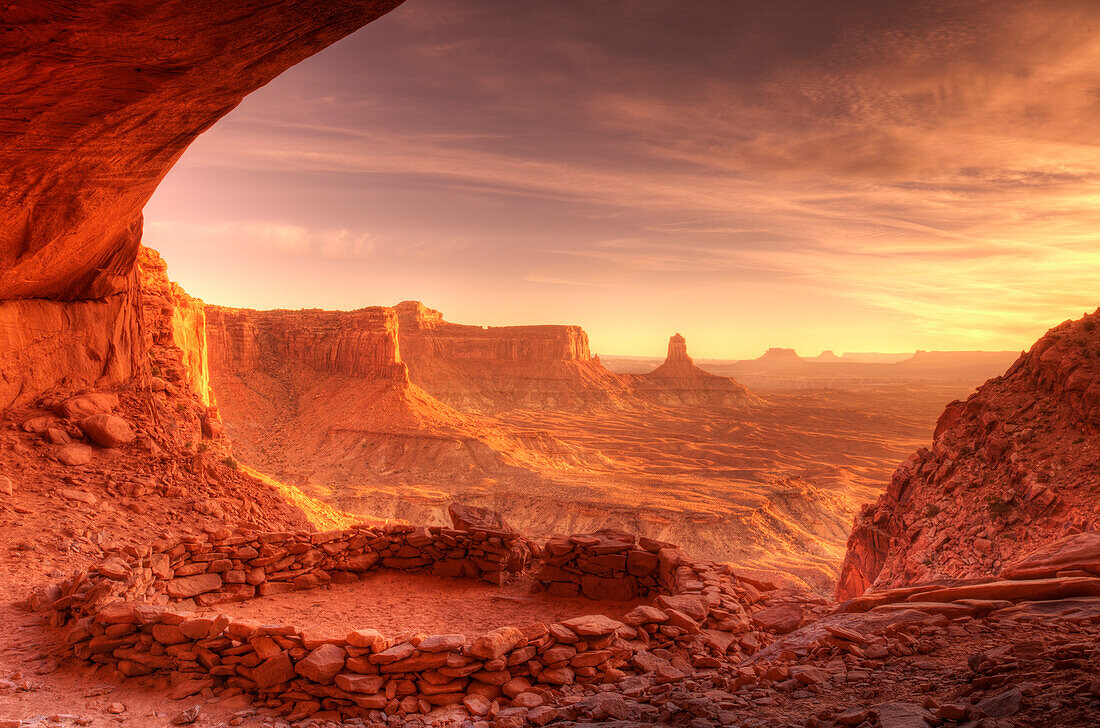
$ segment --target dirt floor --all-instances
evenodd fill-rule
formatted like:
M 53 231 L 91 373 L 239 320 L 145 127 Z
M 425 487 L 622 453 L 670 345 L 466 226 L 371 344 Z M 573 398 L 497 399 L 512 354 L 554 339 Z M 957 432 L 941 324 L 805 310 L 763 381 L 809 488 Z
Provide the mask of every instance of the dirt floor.
M 618 619 L 645 600 L 630 602 L 599 602 L 581 598 L 567 599 L 552 597 L 545 592 L 532 593 L 534 579 L 530 576 L 501 587 L 477 580 L 396 572 L 377 572 L 354 584 L 334 584 L 322 588 L 263 597 L 239 603 L 217 605 L 204 611 L 226 614 L 234 618 L 269 624 L 294 624 L 310 635 L 340 637 L 355 629 L 374 628 L 391 638 L 401 635 L 426 634 L 459 634 L 478 636 L 499 626 L 557 622 L 581 615 L 602 614 Z

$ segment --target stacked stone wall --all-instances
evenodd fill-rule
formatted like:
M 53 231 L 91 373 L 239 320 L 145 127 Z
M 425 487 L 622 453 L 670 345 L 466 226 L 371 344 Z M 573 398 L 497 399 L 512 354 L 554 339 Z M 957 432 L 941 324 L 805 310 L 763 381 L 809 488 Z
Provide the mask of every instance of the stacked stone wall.
M 633 576 L 639 592 L 655 596 L 651 604 L 638 605 L 619 621 L 597 613 L 547 625 L 502 626 L 478 637 L 455 634 L 387 636 L 367 627 L 340 637 L 314 637 L 294 625 L 262 625 L 190 609 L 355 579 L 376 569 L 416 570 L 499 583 L 524 565 L 526 555 L 541 552 L 512 532 L 390 526 L 323 533 L 267 533 L 239 536 L 225 532 L 185 538 L 163 549 L 130 547 L 36 598 L 38 608 L 52 611 L 54 623 L 67 626 L 64 645 L 80 660 L 111 666 L 122 676 L 167 675 L 171 697 L 180 699 L 199 694 L 269 708 L 293 720 L 311 715 L 335 719 L 420 714 L 445 709 L 472 716 L 519 717 L 536 721 L 558 715 L 548 705 L 579 685 L 616 682 L 631 674 L 652 674 L 660 681 L 674 682 L 694 670 L 717 667 L 761 646 L 740 600 L 753 595 L 727 568 L 693 561 L 672 546 L 635 540 L 630 534 L 607 532 L 570 537 L 569 560 L 553 542 L 540 551 L 557 564 L 543 561 L 541 569 L 604 569 L 602 555 L 613 554 L 645 567 L 597 574 L 604 579 Z M 549 581 L 551 593 L 561 593 L 560 581 Z

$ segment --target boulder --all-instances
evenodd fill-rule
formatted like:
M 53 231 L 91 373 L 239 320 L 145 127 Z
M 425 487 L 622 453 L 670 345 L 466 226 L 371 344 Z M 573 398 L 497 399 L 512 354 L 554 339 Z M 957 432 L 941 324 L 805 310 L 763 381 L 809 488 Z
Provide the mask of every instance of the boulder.
M 802 608 L 798 604 L 789 603 L 778 605 L 761 610 L 751 615 L 758 629 L 776 634 L 787 634 L 799 628 L 803 622 L 804 616 Z
M 295 678 L 296 673 L 292 662 L 287 652 L 279 652 L 278 654 L 260 663 L 252 672 L 252 678 L 259 688 L 270 688 L 278 684 L 286 683 Z
M 668 621 L 668 614 L 655 607 L 647 605 L 640 605 L 632 610 L 623 617 L 623 622 L 629 626 L 634 627 L 638 627 L 647 624 L 655 623 L 660 624 Z
M 117 448 L 132 442 L 136 436 L 130 424 L 123 418 L 108 414 L 97 414 L 82 419 L 79 425 L 89 439 L 104 448 Z
M 917 704 L 904 702 L 887 702 L 878 706 L 875 710 L 878 716 L 880 728 L 931 728 L 933 716 L 929 711 Z
M 67 398 L 58 408 L 60 414 L 65 418 L 76 419 L 98 414 L 108 413 L 116 409 L 120 401 L 114 393 L 93 392 Z
M 368 675 L 353 673 L 345 673 L 336 675 L 335 680 L 336 686 L 347 692 L 365 694 L 376 694 L 381 691 L 387 679 L 379 675 Z
M 499 512 L 486 508 L 456 503 L 451 503 L 448 507 L 448 512 L 454 529 L 466 531 L 477 529 L 491 531 L 516 533 L 515 529 L 509 524 Z
M 461 634 L 445 634 L 430 636 L 421 641 L 416 647 L 422 652 L 429 653 L 453 651 L 461 649 L 465 642 L 465 637 Z
M 577 634 L 583 636 L 601 636 L 613 633 L 625 625 L 604 615 L 587 615 L 563 621 L 562 624 Z
M 388 641 L 378 630 L 366 628 L 349 633 L 345 639 L 348 645 L 361 648 L 368 649 L 373 652 L 381 652 L 386 649 L 388 645 Z
M 497 659 L 514 648 L 526 639 L 523 634 L 517 627 L 505 626 L 493 630 L 475 640 L 469 649 L 469 654 L 480 659 L 489 660 Z
M 1022 693 L 1018 688 L 1013 687 L 979 701 L 976 705 L 977 709 L 990 718 L 1001 719 L 1006 719 L 1016 714 L 1021 709 Z
M 83 444 L 73 443 L 62 447 L 58 450 L 57 457 L 60 462 L 67 466 L 80 466 L 91 462 L 94 454 L 93 448 Z
M 333 644 L 323 644 L 312 651 L 305 657 L 299 660 L 295 668 L 296 672 L 302 676 L 321 684 L 330 684 L 344 668 L 346 657 L 345 650 Z
M 177 599 L 187 599 L 205 593 L 215 591 L 221 588 L 223 583 L 219 574 L 205 573 L 196 575 L 181 577 L 170 580 L 167 584 L 167 593 L 170 598 Z

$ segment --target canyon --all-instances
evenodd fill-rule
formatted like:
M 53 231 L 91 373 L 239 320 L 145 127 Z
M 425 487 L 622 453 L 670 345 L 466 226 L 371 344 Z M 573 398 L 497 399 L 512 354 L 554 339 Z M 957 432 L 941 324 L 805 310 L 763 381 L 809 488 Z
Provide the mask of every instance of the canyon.
M 851 522 L 859 507 L 882 491 L 892 466 L 923 441 L 943 403 L 970 390 L 967 380 L 918 388 L 896 387 L 853 393 L 819 391 L 759 397 L 730 378 L 714 375 L 694 365 L 681 335 L 671 336 L 666 361 L 647 374 L 615 375 L 589 351 L 587 334 L 577 326 L 486 327 L 451 323 L 419 302 L 406 301 L 390 309 L 381 307 L 348 312 L 243 310 L 206 306 L 211 380 L 227 430 L 242 462 L 352 513 L 437 525 L 447 523 L 447 505 L 456 500 L 501 510 L 524 533 L 535 537 L 612 527 L 679 544 L 706 558 L 735 562 L 764 576 L 830 594 Z
M 665 360 L 631 372 L 609 370 L 577 326 L 488 327 L 454 324 L 417 301 L 348 311 L 257 311 L 206 305 L 170 280 L 165 261 L 141 245 L 142 207 L 191 140 L 277 74 L 400 4 L 395 1 L 41 3 L 17 0 L 0 9 L 6 42 L 0 50 L 0 133 L 0 445 L 0 630 L 0 726 L 461 726 L 465 728 L 612 725 L 907 728 L 1093 725 L 1100 721 L 1100 542 L 1096 531 L 1100 428 L 1100 311 L 1056 326 L 1022 355 L 919 353 L 908 361 L 807 361 L 784 349 L 727 369 L 691 360 L 684 337 L 672 335 Z

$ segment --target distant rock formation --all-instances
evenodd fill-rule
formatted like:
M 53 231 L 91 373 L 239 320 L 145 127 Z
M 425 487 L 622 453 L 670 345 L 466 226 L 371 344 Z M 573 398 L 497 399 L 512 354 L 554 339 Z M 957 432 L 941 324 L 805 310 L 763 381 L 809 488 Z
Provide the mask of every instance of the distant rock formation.
M 681 334 L 677 333 L 670 337 L 666 359 L 666 363 L 679 362 L 683 362 L 692 363 L 692 359 L 688 356 L 686 342 L 685 338 Z
M 791 348 L 771 347 L 760 357 L 756 361 L 760 362 L 777 363 L 800 363 L 806 361 L 797 354 L 796 350 Z
M 732 378 L 714 375 L 696 366 L 687 352 L 686 340 L 678 332 L 670 338 L 665 362 L 650 373 L 631 377 L 637 384 L 639 394 L 649 401 L 666 406 L 697 405 L 741 406 L 757 404 L 760 400 Z
M 523 449 L 486 424 L 447 407 L 410 381 L 408 369 L 400 357 L 397 314 L 392 308 L 376 307 L 347 312 L 314 310 L 292 311 L 259 311 L 206 306 L 211 378 L 228 432 L 247 461 L 287 481 L 301 485 L 335 485 L 386 475 L 426 472 L 452 474 L 457 480 L 466 475 L 507 469 L 511 459 L 502 453 Z
M 1046 544 L 1070 533 L 1095 529 L 1100 510 L 1097 473 L 1100 468 L 1100 452 L 1096 447 L 1100 433 L 1100 311 L 1053 328 L 1001 376 L 989 381 L 967 400 L 950 403 L 939 420 L 931 449 L 921 449 L 897 469 L 886 492 L 875 504 L 865 506 L 855 522 L 837 589 L 838 599 L 854 598 L 869 588 L 890 588 L 936 578 L 967 578 L 999 574 L 1006 564 L 1028 548 Z
M 394 307 L 399 322 L 398 333 L 402 359 L 408 367 L 411 380 L 445 403 L 463 410 L 488 411 L 514 407 L 545 407 L 563 409 L 593 406 L 623 406 L 631 396 L 629 382 L 607 370 L 590 351 L 586 333 L 579 326 L 555 325 L 486 327 L 451 323 L 444 320 L 441 313 L 416 301 L 405 301 Z

